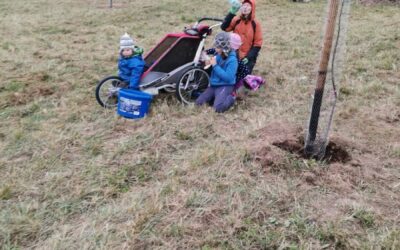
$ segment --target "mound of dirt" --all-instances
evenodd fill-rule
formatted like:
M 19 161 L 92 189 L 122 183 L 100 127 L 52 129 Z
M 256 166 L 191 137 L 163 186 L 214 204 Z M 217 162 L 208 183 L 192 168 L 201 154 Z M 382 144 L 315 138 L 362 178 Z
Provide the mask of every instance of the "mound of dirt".
M 304 132 L 301 128 L 285 122 L 275 122 L 258 131 L 260 136 L 250 143 L 249 150 L 252 156 L 251 159 L 259 164 L 266 178 L 273 180 L 276 178 L 290 178 L 294 180 L 298 180 L 298 190 L 302 190 L 306 191 L 318 186 L 324 190 L 329 190 L 330 194 L 335 194 L 330 198 L 336 202 L 338 197 L 342 197 L 344 202 L 355 200 L 361 200 L 359 196 L 359 192 L 373 187 L 378 195 L 369 201 L 368 205 L 379 207 L 379 211 L 383 213 L 388 213 L 393 210 L 389 207 L 383 207 L 382 202 L 390 198 L 395 189 L 394 183 L 398 182 L 397 177 L 390 173 L 390 169 L 382 168 L 382 163 L 378 156 L 363 146 L 334 135 L 330 137 L 330 141 L 326 151 L 326 155 L 324 163 L 319 163 L 305 157 L 303 153 L 304 137 Z M 315 204 L 316 211 L 323 211 L 321 216 L 326 219 L 330 212 L 334 218 L 334 213 L 340 212 L 337 208 L 333 209 L 329 202 L 323 204 L 320 201 Z
M 310 158 L 304 154 L 304 133 L 300 127 L 296 127 L 290 124 L 281 122 L 273 123 L 264 128 L 259 131 L 260 138 L 263 138 L 263 142 L 256 143 L 256 145 L 268 144 L 258 150 L 257 154 L 261 161 L 275 165 L 271 162 L 274 158 L 281 159 L 285 152 L 289 152 L 294 158 L 302 159 L 306 159 Z M 351 161 L 352 158 L 349 152 L 352 148 L 350 143 L 343 139 L 338 137 L 331 137 L 326 149 L 325 157 L 322 160 L 329 164 L 337 162 L 344 163 Z M 279 162 L 278 165 L 282 165 Z
M 353 156 L 351 152 L 365 152 L 362 147 L 337 136 L 331 136 L 323 162 L 318 165 L 327 167 L 314 167 L 309 165 L 314 163 L 304 153 L 304 132 L 301 127 L 297 127 L 289 123 L 281 122 L 275 122 L 258 131 L 260 136 L 253 142 L 249 144 L 252 148 L 248 149 L 252 152 L 253 159 L 260 164 L 266 174 L 271 173 L 284 173 L 290 175 L 295 175 L 303 177 L 305 182 L 312 185 L 324 185 L 328 184 L 341 189 L 346 189 L 361 182 L 361 179 L 373 179 L 374 173 L 370 171 L 363 171 L 361 175 L 360 168 L 366 166 L 376 166 L 378 165 L 373 156 L 369 153 L 361 156 L 359 155 Z

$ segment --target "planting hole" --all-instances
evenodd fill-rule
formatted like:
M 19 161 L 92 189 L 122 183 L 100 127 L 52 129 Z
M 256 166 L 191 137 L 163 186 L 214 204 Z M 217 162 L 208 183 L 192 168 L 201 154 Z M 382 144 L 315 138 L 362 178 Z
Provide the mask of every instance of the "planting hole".
M 323 160 L 329 163 L 333 163 L 337 162 L 341 163 L 345 163 L 351 160 L 351 157 L 347 150 L 344 144 L 334 140 L 331 140 L 328 144 L 326 148 L 325 156 L 319 160 Z M 274 142 L 271 144 L 281 149 L 296 155 L 301 158 L 308 159 L 309 157 L 305 154 L 304 149 L 304 140 L 301 135 L 297 140 L 290 139 L 277 142 Z

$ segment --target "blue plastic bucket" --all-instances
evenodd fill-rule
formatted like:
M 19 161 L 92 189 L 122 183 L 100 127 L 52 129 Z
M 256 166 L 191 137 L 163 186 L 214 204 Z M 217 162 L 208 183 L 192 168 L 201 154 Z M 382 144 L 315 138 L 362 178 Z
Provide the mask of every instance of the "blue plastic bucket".
M 118 97 L 118 104 L 117 113 L 122 116 L 126 118 L 133 119 L 143 118 L 148 112 L 152 98 L 152 95 L 139 91 L 128 89 L 120 89 Z

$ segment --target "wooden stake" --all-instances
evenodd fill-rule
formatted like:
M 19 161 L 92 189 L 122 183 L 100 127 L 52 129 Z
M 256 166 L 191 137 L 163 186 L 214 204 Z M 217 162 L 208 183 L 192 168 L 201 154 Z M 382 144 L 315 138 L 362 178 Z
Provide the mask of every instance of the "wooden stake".
M 308 132 L 305 145 L 305 153 L 310 156 L 314 154 L 314 144 L 316 137 L 317 132 L 321 106 L 324 89 L 327 73 L 330 56 L 332 47 L 337 14 L 340 0 L 329 0 L 329 5 L 328 16 L 324 38 L 323 48 L 321 52 L 321 56 L 318 70 L 316 88 L 315 87 L 314 98 L 310 118 Z

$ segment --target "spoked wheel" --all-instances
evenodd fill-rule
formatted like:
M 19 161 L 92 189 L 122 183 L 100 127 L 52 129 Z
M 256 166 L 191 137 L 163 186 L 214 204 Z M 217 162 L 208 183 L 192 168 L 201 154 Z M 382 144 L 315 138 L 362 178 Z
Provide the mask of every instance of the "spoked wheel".
M 192 68 L 185 72 L 179 80 L 176 87 L 176 93 L 178 100 L 185 104 L 189 104 L 195 102 L 196 98 L 208 87 L 209 83 L 209 77 L 206 71 L 202 69 L 198 68 Z
M 114 76 L 110 76 L 110 77 L 105 78 L 98 83 L 95 93 L 97 102 L 103 107 L 106 108 L 114 108 L 117 106 L 118 102 L 118 93 L 119 89 L 126 87 L 128 85 L 124 82 L 118 77 Z

